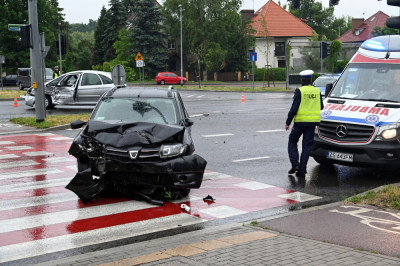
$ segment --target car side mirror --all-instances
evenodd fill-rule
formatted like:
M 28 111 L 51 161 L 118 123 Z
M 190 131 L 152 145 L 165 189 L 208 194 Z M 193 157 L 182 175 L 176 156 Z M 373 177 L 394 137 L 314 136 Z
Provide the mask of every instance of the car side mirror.
M 189 127 L 193 125 L 194 123 L 191 119 L 187 118 L 184 120 L 184 125 L 187 127 Z
M 86 124 L 88 122 L 85 122 L 79 119 L 76 120 L 73 121 L 73 123 L 72 121 L 70 125 L 71 129 L 76 129 L 80 128 Z
M 327 97 L 331 91 L 333 87 L 333 84 L 331 83 L 327 84 L 326 83 L 325 96 L 326 97 Z

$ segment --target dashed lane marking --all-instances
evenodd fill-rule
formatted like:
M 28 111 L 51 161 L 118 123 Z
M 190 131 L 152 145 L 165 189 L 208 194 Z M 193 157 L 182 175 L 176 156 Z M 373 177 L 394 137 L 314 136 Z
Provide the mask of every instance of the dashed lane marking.
M 262 157 L 247 158 L 245 159 L 232 160 L 232 162 L 236 162 L 234 163 L 241 162 L 249 161 L 260 160 L 272 158 L 269 156 L 264 156 Z
M 202 135 L 202 137 L 208 138 L 215 137 L 230 136 L 234 136 L 234 134 L 230 133 L 223 133 L 225 134 L 221 134 L 207 135 Z

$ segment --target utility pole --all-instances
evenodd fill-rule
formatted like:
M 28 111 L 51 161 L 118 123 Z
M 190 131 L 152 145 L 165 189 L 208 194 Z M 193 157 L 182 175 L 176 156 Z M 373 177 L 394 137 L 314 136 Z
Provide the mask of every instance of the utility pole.
M 41 69 L 41 62 L 42 58 L 40 41 L 39 36 L 38 24 L 37 7 L 37 0 L 28 0 L 29 20 L 31 26 L 31 30 L 32 46 L 31 50 L 32 58 L 31 56 L 32 76 L 33 86 L 35 90 L 35 104 L 36 122 L 43 122 L 45 118 L 44 90 L 43 76 Z
M 180 11 L 180 42 L 181 58 L 181 86 L 183 86 L 183 51 L 182 42 L 183 44 L 182 38 L 183 40 L 182 31 L 182 5 L 179 5 Z

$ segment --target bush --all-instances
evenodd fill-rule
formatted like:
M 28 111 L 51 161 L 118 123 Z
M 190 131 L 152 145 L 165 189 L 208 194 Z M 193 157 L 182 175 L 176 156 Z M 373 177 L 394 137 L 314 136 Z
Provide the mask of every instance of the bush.
M 286 69 L 284 68 L 273 68 L 266 70 L 268 69 L 261 68 L 257 68 L 254 70 L 255 74 L 254 80 L 257 81 L 267 81 L 268 79 L 268 70 L 269 72 L 269 77 L 270 81 L 285 81 L 286 79 Z

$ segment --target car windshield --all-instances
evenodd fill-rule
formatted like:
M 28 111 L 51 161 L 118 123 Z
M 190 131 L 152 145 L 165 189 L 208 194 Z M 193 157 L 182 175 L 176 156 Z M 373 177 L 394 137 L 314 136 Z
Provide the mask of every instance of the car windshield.
M 174 103 L 172 99 L 160 98 L 118 98 L 104 98 L 99 104 L 91 120 L 117 120 L 127 122 L 144 122 L 164 124 L 178 124 L 176 111 Z
M 329 97 L 363 100 L 373 100 L 387 102 L 400 102 L 400 65 L 398 64 L 353 63 L 348 66 L 336 84 Z
M 334 83 L 337 79 L 338 78 L 328 77 L 330 78 L 323 77 L 325 78 L 317 78 L 315 81 L 314 86 L 317 87 L 326 87 L 326 85 L 330 83 Z

